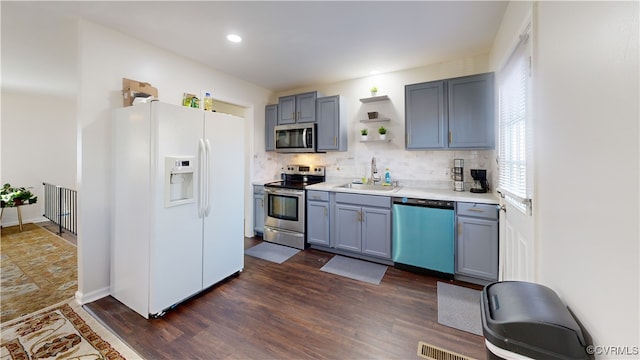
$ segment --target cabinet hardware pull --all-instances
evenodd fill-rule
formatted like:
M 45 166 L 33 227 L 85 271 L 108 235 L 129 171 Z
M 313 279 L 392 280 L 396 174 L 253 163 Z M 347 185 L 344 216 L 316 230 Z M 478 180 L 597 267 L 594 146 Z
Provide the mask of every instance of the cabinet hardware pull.
M 452 140 L 452 133 L 453 132 L 449 131 L 449 143 L 450 143 L 454 142 Z
M 462 235 L 462 223 L 459 223 L 458 226 L 458 236 L 461 237 Z
M 323 208 L 324 212 L 324 216 L 327 217 L 327 208 Z
M 467 210 L 477 212 L 484 212 L 484 210 L 483 209 L 475 208 L 470 208 Z
M 337 138 L 338 137 L 334 136 L 334 146 L 338 145 L 337 144 Z

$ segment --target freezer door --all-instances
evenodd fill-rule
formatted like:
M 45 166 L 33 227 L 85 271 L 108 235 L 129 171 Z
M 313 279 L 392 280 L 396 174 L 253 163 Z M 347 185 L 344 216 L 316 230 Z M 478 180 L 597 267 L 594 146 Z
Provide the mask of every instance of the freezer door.
M 153 203 L 154 215 L 151 226 L 150 269 L 150 288 L 149 313 L 155 314 L 181 301 L 202 290 L 202 240 L 203 222 L 198 213 L 198 200 L 175 206 L 165 206 L 165 190 L 167 177 L 165 164 L 166 158 L 189 158 L 196 162 L 193 176 L 195 197 L 197 198 L 199 186 L 198 179 L 199 166 L 198 161 L 199 141 L 203 135 L 203 111 L 162 103 L 158 103 L 153 109 L 153 125 L 155 155 L 153 166 Z
M 226 114 L 210 112 L 205 114 L 205 138 L 209 152 L 209 183 L 207 215 L 204 222 L 203 263 L 203 288 L 206 288 L 243 269 L 244 261 L 244 163 L 245 150 L 244 119 Z

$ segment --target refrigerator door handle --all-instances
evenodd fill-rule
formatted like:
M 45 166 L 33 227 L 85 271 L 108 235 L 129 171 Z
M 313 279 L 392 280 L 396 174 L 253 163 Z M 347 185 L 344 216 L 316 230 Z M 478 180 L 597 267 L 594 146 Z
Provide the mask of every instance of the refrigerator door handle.
M 205 144 L 203 139 L 200 139 L 198 149 L 198 159 L 199 165 L 198 172 L 199 170 L 198 179 L 198 217 L 200 218 L 204 217 L 204 204 L 205 180 L 204 178 L 206 157 L 205 150 Z
M 210 143 L 208 139 L 205 140 L 206 148 L 206 160 L 205 164 L 206 168 L 205 179 L 205 189 L 206 187 L 205 194 L 206 194 L 204 212 L 204 217 L 208 217 L 211 209 L 210 198 L 211 176 L 211 147 Z

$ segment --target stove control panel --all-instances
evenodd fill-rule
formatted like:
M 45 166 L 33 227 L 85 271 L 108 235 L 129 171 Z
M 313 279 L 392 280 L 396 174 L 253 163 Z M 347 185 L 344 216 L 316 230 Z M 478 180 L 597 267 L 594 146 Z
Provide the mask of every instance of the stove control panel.
M 308 175 L 325 176 L 325 172 L 326 168 L 325 166 L 315 165 L 312 166 L 308 165 L 300 165 L 295 164 L 291 165 L 287 165 L 282 167 L 282 173 L 290 175 Z

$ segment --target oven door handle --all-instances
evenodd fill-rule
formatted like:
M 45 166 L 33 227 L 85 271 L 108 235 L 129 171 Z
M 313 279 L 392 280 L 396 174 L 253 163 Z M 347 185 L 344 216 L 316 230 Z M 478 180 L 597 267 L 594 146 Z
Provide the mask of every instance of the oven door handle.
M 276 194 L 286 195 L 290 195 L 294 196 L 301 197 L 304 195 L 304 190 L 298 190 L 282 188 L 273 188 L 265 187 L 264 189 L 265 193 Z

